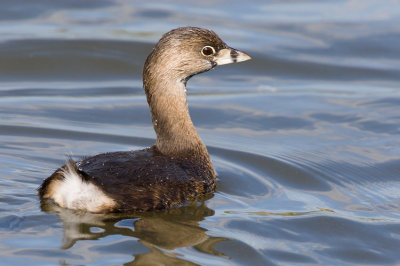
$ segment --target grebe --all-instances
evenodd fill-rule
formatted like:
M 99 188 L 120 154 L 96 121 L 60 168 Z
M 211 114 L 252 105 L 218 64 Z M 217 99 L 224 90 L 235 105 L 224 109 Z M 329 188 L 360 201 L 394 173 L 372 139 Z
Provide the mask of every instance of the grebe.
M 196 27 L 182 27 L 170 31 L 163 35 L 146 60 L 143 71 L 143 84 L 150 110 L 153 124 L 157 137 L 155 146 L 141 150 L 104 153 L 83 159 L 77 162 L 70 160 L 46 179 L 38 189 L 40 198 L 44 200 L 49 199 L 64 208 L 94 212 L 119 212 L 144 211 L 168 208 L 181 205 L 200 196 L 214 191 L 216 184 L 216 176 L 206 147 L 201 140 L 191 120 L 188 109 L 186 95 L 186 82 L 194 75 L 210 70 L 215 66 L 244 61 L 251 59 L 247 54 L 227 46 L 213 31 Z

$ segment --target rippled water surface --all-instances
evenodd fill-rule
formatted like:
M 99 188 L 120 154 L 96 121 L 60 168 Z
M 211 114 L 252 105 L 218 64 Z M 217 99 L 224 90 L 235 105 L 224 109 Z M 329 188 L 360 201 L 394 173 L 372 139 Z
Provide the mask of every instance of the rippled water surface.
M 400 264 L 400 1 L 259 1 L 241 2 L 204 0 L 194 5 L 184 1 L 163 2 L 145 1 L 26 1 L 0 1 L 0 264 L 19 265 L 89 264 L 114 265 L 129 263 L 141 265 L 165 264 L 170 265 L 257 265 L 302 263 L 311 264 Z M 41 182 L 63 163 L 69 153 L 75 158 L 107 151 L 139 149 L 151 145 L 155 138 L 141 82 L 141 68 L 147 55 L 163 32 L 182 25 L 195 25 L 213 29 L 231 46 L 248 52 L 254 59 L 248 62 L 220 67 L 191 79 L 188 85 L 190 112 L 201 137 L 208 147 L 218 175 L 218 190 L 210 199 L 172 210 L 134 215 L 107 215 L 79 213 L 40 203 L 36 191 Z

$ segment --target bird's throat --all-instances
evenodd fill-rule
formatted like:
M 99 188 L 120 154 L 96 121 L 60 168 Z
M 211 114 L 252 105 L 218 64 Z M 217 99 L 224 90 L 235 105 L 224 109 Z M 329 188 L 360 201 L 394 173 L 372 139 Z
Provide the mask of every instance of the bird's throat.
M 149 93 L 148 98 L 153 124 L 157 136 L 156 147 L 164 154 L 169 155 L 184 154 L 191 151 L 196 151 L 206 149 L 200 138 L 192 122 L 188 108 L 184 83 L 180 81 L 166 84 L 164 80 L 164 86 L 161 88 L 153 86 L 152 90 L 147 92 Z

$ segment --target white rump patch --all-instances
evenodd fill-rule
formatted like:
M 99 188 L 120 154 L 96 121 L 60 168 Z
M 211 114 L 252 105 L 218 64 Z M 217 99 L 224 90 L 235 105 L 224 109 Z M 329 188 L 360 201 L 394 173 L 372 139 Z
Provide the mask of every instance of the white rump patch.
M 78 210 L 84 210 L 92 212 L 98 212 L 109 209 L 115 205 L 114 200 L 107 196 L 102 190 L 92 183 L 83 181 L 81 176 L 76 172 L 74 164 L 76 163 L 71 160 L 67 162 L 65 169 L 62 170 L 63 180 L 59 182 L 54 189 L 53 199 L 60 207 Z

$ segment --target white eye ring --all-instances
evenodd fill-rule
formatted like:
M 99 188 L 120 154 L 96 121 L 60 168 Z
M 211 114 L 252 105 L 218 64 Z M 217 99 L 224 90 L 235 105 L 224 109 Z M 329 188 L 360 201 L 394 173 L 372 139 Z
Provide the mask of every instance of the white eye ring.
M 201 53 L 203 56 L 207 56 L 214 55 L 216 53 L 215 49 L 211 46 L 204 46 L 201 51 Z

